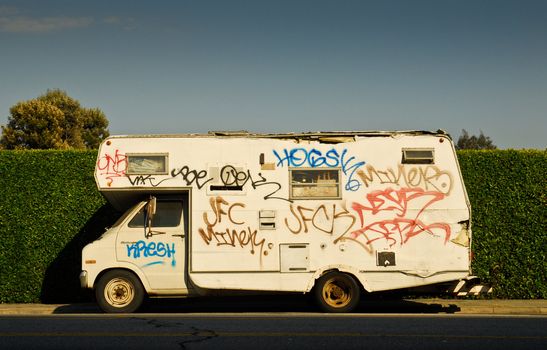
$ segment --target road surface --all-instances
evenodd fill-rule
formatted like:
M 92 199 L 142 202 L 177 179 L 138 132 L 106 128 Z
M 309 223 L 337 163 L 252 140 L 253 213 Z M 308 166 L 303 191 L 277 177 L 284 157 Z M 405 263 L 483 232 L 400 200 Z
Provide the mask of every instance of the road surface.
M 259 350 L 284 349 L 427 349 L 547 349 L 547 316 L 512 316 L 435 314 L 431 315 L 415 314 L 350 314 L 336 315 L 304 312 L 294 313 L 251 313 L 135 314 L 127 315 L 115 315 L 93 314 L 88 315 L 0 316 L 0 349 L 255 349 Z

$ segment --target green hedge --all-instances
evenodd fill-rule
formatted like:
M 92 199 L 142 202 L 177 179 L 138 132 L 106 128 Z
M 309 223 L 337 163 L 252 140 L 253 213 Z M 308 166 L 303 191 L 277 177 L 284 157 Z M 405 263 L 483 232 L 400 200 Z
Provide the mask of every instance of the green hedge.
M 494 296 L 501 298 L 519 298 L 526 299 L 547 297 L 546 266 L 547 238 L 547 151 L 533 151 L 497 150 L 495 151 L 459 151 L 458 156 L 472 208 L 472 224 L 473 238 L 472 247 L 475 256 L 472 266 L 474 273 L 494 285 Z
M 62 303 L 89 300 L 90 296 L 80 289 L 78 280 L 82 247 L 97 238 L 115 219 L 117 215 L 96 190 L 93 174 L 96 152 L 92 151 L 0 151 L 0 186 L 2 193 L 0 200 L 0 303 L 22 303 L 33 302 Z M 475 258 L 473 265 L 474 273 L 495 285 L 495 296 L 505 298 L 545 298 L 547 294 L 546 275 L 546 179 L 547 151 L 459 151 L 459 159 L 473 208 L 473 247 Z
M 81 266 L 81 249 L 88 242 L 96 238 L 111 220 L 112 212 L 96 189 L 93 174 L 96 152 L 76 151 L 0 151 L 0 186 L 2 193 L 0 200 L 0 303 L 47 302 L 65 302 L 81 300 L 85 296 L 80 289 L 78 277 Z

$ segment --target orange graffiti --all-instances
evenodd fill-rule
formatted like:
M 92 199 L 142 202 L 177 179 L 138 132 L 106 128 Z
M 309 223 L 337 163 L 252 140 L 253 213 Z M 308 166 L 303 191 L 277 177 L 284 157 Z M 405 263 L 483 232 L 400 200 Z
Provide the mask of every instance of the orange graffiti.
M 403 165 L 399 165 L 397 169 L 390 168 L 383 170 L 377 170 L 373 165 L 367 165 L 365 170 L 358 170 L 357 173 L 366 187 L 375 182 L 382 184 L 389 184 L 411 188 L 422 188 L 434 190 L 447 195 L 451 192 L 453 183 L 452 177 L 448 171 L 444 171 L 433 165 L 410 167 Z
M 337 231 L 342 232 L 334 239 L 333 243 L 336 244 L 341 241 L 354 241 L 370 252 L 370 248 L 353 238 L 344 236 L 350 231 L 357 219 L 346 209 L 345 205 L 339 206 L 335 204 L 331 207 L 323 204 L 314 209 L 301 206 L 294 207 L 291 203 L 290 209 L 293 217 L 294 225 L 290 224 L 288 218 L 285 218 L 285 226 L 294 234 L 309 233 L 310 227 L 329 235 L 333 235 L 340 221 L 345 221 L 346 223 L 343 227 Z
M 245 226 L 245 220 L 235 220 L 233 211 L 236 207 L 245 208 L 245 203 L 233 203 L 231 204 L 221 197 L 210 198 L 210 206 L 214 214 L 214 220 L 210 220 L 209 216 L 206 211 L 203 215 L 203 220 L 207 229 L 201 228 L 198 229 L 199 234 L 208 246 L 213 239 L 217 242 L 216 246 L 225 246 L 236 247 L 236 245 L 242 248 L 249 247 L 251 254 L 254 254 L 257 246 L 260 250 L 259 256 L 268 255 L 268 251 L 264 251 L 265 238 L 258 240 L 258 230 L 252 230 L 250 226 Z M 228 219 L 227 224 L 232 227 L 219 228 L 222 224 L 223 217 Z

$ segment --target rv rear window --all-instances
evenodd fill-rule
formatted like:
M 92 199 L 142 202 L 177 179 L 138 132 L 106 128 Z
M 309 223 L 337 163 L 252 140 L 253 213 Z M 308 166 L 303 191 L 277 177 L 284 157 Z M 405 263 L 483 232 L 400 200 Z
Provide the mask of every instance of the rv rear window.
M 167 174 L 168 164 L 168 154 L 127 154 L 127 166 L 126 175 L 142 175 Z
M 292 169 L 290 172 L 290 199 L 336 199 L 340 198 L 340 170 L 338 169 L 333 170 L 329 169 L 297 169 L 299 170 Z
M 434 164 L 434 149 L 402 149 L 402 164 Z

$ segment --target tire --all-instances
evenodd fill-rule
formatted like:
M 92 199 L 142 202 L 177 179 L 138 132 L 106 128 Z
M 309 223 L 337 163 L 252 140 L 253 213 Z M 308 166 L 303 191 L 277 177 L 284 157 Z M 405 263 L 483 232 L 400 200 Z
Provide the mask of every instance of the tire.
M 320 277 L 317 282 L 314 289 L 315 298 L 318 305 L 322 311 L 330 313 L 347 313 L 353 311 L 359 303 L 361 291 L 360 287 L 353 277 L 347 274 L 339 272 L 330 272 Z
M 103 311 L 109 313 L 131 313 L 137 310 L 141 305 L 144 299 L 145 292 L 140 280 L 131 272 L 124 270 L 112 270 L 105 273 L 99 280 L 96 286 L 95 291 L 96 299 L 98 304 Z

